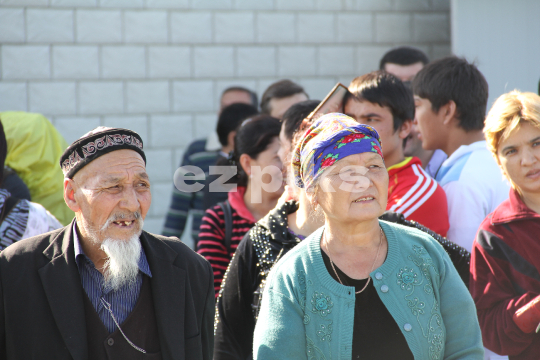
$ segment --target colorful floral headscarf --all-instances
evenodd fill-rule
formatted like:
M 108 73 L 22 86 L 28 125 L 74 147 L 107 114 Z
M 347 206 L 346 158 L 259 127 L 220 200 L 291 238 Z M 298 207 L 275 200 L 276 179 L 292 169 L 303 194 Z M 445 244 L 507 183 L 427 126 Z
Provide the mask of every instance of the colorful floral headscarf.
M 373 151 L 383 157 L 380 137 L 375 129 L 367 125 L 360 124 L 348 116 L 337 113 L 331 113 L 323 116 L 314 122 L 306 132 L 294 151 L 292 162 L 296 185 L 302 188 L 309 189 L 324 171 L 327 167 L 331 166 L 337 161 L 350 155 Z

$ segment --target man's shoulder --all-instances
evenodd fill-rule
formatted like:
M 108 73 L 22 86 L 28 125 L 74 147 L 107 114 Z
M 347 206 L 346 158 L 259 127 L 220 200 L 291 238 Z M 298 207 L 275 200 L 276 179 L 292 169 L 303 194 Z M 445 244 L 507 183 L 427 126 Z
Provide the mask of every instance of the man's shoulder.
M 502 191 L 506 197 L 509 187 L 508 183 L 504 179 L 503 175 L 495 160 L 487 149 L 476 149 L 460 159 L 455 163 L 452 166 L 441 180 L 441 184 L 447 192 L 450 188 L 460 189 L 469 188 L 473 188 L 477 191 L 483 192 L 498 191 Z
M 404 213 L 405 209 L 401 211 L 396 210 L 398 206 L 406 205 L 408 207 L 413 207 L 416 202 L 420 201 L 420 203 L 416 208 L 433 196 L 440 197 L 444 192 L 442 188 L 421 166 L 420 160 L 416 158 L 412 158 L 411 160 L 401 166 L 398 171 L 393 174 L 395 178 L 391 178 L 389 186 L 389 199 L 396 202 L 390 210 Z
M 494 182 L 492 181 L 502 179 L 502 174 L 495 160 L 487 148 L 475 147 L 471 151 L 464 154 L 447 166 L 443 163 L 441 170 L 445 173 L 440 180 L 442 186 L 454 181 L 465 182 L 472 181 L 476 183 L 484 181 L 487 183 Z M 499 178 L 496 179 L 492 178 L 495 176 Z
M 205 139 L 197 139 L 190 143 L 186 151 L 186 154 L 191 154 L 199 152 L 205 151 L 205 150 L 207 139 L 203 138 Z
M 155 234 L 149 233 L 144 231 L 144 233 L 149 240 L 150 241 L 158 241 L 163 243 L 166 245 L 176 253 L 178 257 L 176 263 L 182 264 L 182 267 L 187 267 L 194 266 L 206 268 L 209 266 L 208 262 L 205 258 L 198 254 L 190 248 L 178 238 L 173 236 L 166 236 Z

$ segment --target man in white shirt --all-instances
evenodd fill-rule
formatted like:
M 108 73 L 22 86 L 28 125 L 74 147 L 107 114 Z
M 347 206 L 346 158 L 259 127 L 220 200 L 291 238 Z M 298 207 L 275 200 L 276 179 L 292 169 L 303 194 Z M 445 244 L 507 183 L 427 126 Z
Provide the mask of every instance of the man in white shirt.
M 447 57 L 428 64 L 417 74 L 412 83 L 416 110 L 416 120 L 419 130 L 423 148 L 429 150 L 442 149 L 448 156 L 436 174 L 436 179 L 443 187 L 447 196 L 450 227 L 447 238 L 470 251 L 479 226 L 486 216 L 508 197 L 509 185 L 503 178 L 497 165 L 486 146 L 483 131 L 488 94 L 488 85 L 484 77 L 475 65 L 456 57 Z

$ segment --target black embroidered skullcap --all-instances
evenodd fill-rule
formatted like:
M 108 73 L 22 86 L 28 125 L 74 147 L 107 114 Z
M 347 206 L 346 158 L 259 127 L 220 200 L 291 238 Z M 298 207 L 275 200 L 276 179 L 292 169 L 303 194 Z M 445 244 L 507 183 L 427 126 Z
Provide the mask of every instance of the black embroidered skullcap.
M 60 159 L 60 163 L 64 176 L 71 179 L 82 168 L 97 158 L 113 151 L 125 149 L 133 150 L 140 154 L 146 165 L 146 158 L 143 149 L 143 142 L 140 136 L 135 132 L 131 130 L 120 128 L 98 127 L 72 143 L 64 152 Z

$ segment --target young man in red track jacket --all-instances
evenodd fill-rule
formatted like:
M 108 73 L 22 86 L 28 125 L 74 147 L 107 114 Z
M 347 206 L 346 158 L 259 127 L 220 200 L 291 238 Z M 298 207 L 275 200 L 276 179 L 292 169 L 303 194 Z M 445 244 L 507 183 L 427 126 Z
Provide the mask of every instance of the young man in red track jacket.
M 344 102 L 344 113 L 361 123 L 374 127 L 380 135 L 382 140 L 382 148 L 386 166 L 389 173 L 389 185 L 387 210 L 402 213 L 406 219 L 415 221 L 446 237 L 449 226 L 447 202 L 444 190 L 422 169 L 421 162 L 417 157 L 404 157 L 404 142 L 411 130 L 414 117 L 414 102 L 412 93 L 397 77 L 382 71 L 376 71 L 356 78 L 350 83 L 349 90 L 352 95 Z

